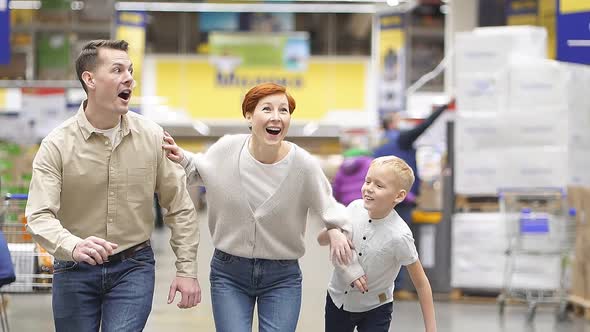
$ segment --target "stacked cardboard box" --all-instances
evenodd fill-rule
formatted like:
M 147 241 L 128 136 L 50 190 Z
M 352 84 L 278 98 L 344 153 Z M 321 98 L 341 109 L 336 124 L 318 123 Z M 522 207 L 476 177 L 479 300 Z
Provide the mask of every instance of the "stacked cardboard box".
M 458 36 L 456 41 L 457 115 L 455 122 L 455 193 L 467 195 L 496 195 L 504 188 L 535 188 L 544 187 L 565 188 L 569 185 L 590 187 L 590 121 L 590 69 L 586 66 L 566 64 L 546 59 L 546 35 L 543 28 L 521 27 L 481 28 Z M 501 225 L 485 226 L 494 222 L 482 214 L 469 215 L 470 223 L 462 222 L 461 218 L 453 218 L 453 229 L 461 224 L 462 232 L 452 232 L 453 253 L 452 282 L 454 287 L 481 288 L 486 289 L 498 287 L 504 272 L 500 256 L 505 249 L 498 241 L 506 235 Z M 540 262 L 530 256 L 518 257 L 520 272 L 512 281 L 514 287 L 522 286 L 539 289 L 553 289 L 559 286 L 559 258 L 543 255 Z M 477 238 L 474 234 L 485 235 L 486 240 L 499 245 L 490 251 L 469 239 Z M 490 269 L 480 265 L 482 261 L 493 262 L 497 269 Z M 496 223 L 508 223 L 505 215 L 497 218 Z M 472 277 L 487 272 L 487 278 Z M 472 244 L 472 253 L 467 249 Z M 464 234 L 472 234 L 467 239 Z
M 581 299 L 590 300 L 590 219 L 590 188 L 586 187 L 578 187 L 572 186 L 568 188 L 568 196 L 570 205 L 576 209 L 576 224 L 575 259 L 572 268 L 572 283 L 571 294 Z
M 468 195 L 495 195 L 500 188 L 515 187 L 525 188 L 536 187 L 565 187 L 569 184 L 578 185 L 590 185 L 590 176 L 586 170 L 590 167 L 590 112 L 590 96 L 585 92 L 590 91 L 590 67 L 568 64 L 545 59 L 544 47 L 546 39 L 543 28 L 519 27 L 514 29 L 506 28 L 477 29 L 473 32 L 460 34 L 457 38 L 457 114 L 455 135 L 455 192 Z

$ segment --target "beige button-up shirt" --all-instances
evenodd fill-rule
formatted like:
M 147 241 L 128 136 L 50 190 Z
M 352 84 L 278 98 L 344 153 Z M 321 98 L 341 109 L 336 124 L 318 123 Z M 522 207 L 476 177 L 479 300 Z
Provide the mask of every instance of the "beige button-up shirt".
M 86 117 L 84 111 L 84 101 L 77 114 L 52 131 L 43 141 L 33 163 L 33 172 L 26 212 L 28 221 L 27 228 L 37 242 L 58 259 L 72 261 L 72 252 L 77 243 L 90 236 L 97 236 L 119 245 L 115 252 L 119 252 L 149 239 L 154 227 L 153 194 L 158 193 L 160 205 L 168 211 L 164 221 L 171 229 L 171 246 L 176 255 L 177 276 L 197 277 L 198 224 L 195 210 L 186 188 L 186 177 L 182 167 L 167 159 L 161 146 L 163 141 L 163 129 L 156 124 L 133 112 L 122 115 L 118 144 L 113 147 L 109 138 L 97 133 Z

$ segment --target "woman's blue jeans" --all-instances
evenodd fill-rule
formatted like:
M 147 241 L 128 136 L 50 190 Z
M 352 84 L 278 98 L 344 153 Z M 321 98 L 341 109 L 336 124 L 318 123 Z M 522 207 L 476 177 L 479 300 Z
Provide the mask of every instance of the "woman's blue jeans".
M 302 274 L 297 260 L 281 260 L 251 259 L 234 256 L 216 249 L 212 258 L 210 278 L 213 313 L 217 332 L 250 332 L 252 328 L 253 313 L 256 302 L 258 311 L 259 332 L 288 332 L 295 331 L 298 321 L 301 303 Z
M 103 332 L 126 331 L 142 331 L 145 325 L 151 310 L 154 290 L 155 270 L 155 264 L 154 255 L 151 247 L 147 247 L 136 252 L 133 257 L 117 262 L 110 262 L 93 266 L 86 263 L 76 263 L 72 261 L 65 261 L 55 260 L 54 264 L 53 287 L 53 312 L 56 332 L 98 332 L 100 327 Z

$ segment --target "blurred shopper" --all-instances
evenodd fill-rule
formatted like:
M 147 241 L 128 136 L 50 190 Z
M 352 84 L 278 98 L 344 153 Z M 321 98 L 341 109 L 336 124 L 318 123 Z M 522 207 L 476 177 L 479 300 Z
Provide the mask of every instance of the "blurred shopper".
M 416 151 L 413 144 L 435 121 L 448 107 L 448 105 L 443 105 L 435 110 L 431 115 L 418 125 L 411 129 L 400 129 L 401 118 L 399 113 L 390 113 L 385 115 L 382 121 L 384 133 L 384 142 L 374 150 L 373 156 L 376 158 L 384 156 L 395 156 L 404 160 L 411 168 L 416 177 L 414 182 L 403 201 L 396 205 L 395 209 L 402 219 L 412 227 L 412 213 L 416 205 L 416 198 L 419 193 L 419 185 L 420 181 L 417 170 Z M 405 272 L 403 268 L 396 279 L 396 289 L 401 290 L 404 286 Z M 400 293 L 400 297 L 407 295 Z
M 359 332 L 389 332 L 393 309 L 394 280 L 402 265 L 407 266 L 411 279 L 417 290 L 422 311 L 426 332 L 436 332 L 435 315 L 431 287 L 419 260 L 411 230 L 394 208 L 404 200 L 414 181 L 414 173 L 407 163 L 394 156 L 376 158 L 371 164 L 362 187 L 362 199 L 353 202 L 346 208 L 353 224 L 352 237 L 353 246 L 358 252 L 358 260 L 367 275 L 356 280 L 353 289 L 347 279 L 342 276 L 339 269 L 335 269 L 328 287 L 325 310 L 325 332 L 353 332 L 356 327 Z M 340 236 L 337 230 L 329 230 L 323 229 L 318 236 L 318 242 L 322 245 L 327 245 L 333 236 Z
M 141 331 L 145 325 L 152 307 L 155 272 L 154 256 L 149 239 L 154 227 L 153 196 L 157 192 L 160 204 L 167 210 L 166 221 L 171 230 L 171 246 L 176 255 L 176 275 L 170 287 L 169 304 L 173 301 L 177 290 L 183 296 L 177 307 L 189 308 L 199 304 L 201 295 L 197 275 L 198 224 L 195 210 L 186 189 L 185 175 L 181 167 L 167 159 L 161 145 L 164 134 L 161 127 L 139 115 L 127 111 L 134 84 L 132 64 L 127 53 L 128 45 L 125 41 L 99 40 L 86 43 L 76 61 L 77 74 L 87 95 L 77 114 L 52 131 L 43 141 L 33 163 L 33 172 L 26 212 L 28 221 L 27 228 L 37 242 L 55 257 L 53 283 L 53 313 L 56 331 Z
M 357 148 L 347 149 L 343 154 L 344 159 L 333 179 L 332 184 L 334 198 L 339 202 L 346 206 L 351 202 L 362 197 L 361 194 L 361 188 L 364 183 L 365 177 L 370 164 L 373 159 L 369 151 Z
M 295 109 L 295 101 L 282 85 L 263 83 L 252 88 L 246 93 L 242 106 L 242 114 L 251 130 L 251 134 L 224 136 L 209 148 L 206 153 L 193 155 L 179 148 L 171 137 L 166 137 L 169 158 L 182 164 L 185 168 L 190 183 L 197 182 L 206 186 L 209 226 L 215 250 L 211 263 L 211 295 L 216 332 L 251 331 L 255 303 L 258 309 L 259 331 L 295 332 L 300 310 L 302 277 L 298 260 L 304 253 L 304 235 L 309 211 L 319 216 L 329 228 L 339 228 L 338 234 L 331 238 L 331 257 L 343 265 L 350 262 L 352 252 L 343 230 L 349 233 L 351 225 L 345 215 L 344 207 L 336 202 L 332 196 L 330 184 L 315 158 L 298 146 L 284 140 L 290 125 L 291 115 Z M 344 269 L 343 278 L 351 282 L 365 274 L 356 262 Z

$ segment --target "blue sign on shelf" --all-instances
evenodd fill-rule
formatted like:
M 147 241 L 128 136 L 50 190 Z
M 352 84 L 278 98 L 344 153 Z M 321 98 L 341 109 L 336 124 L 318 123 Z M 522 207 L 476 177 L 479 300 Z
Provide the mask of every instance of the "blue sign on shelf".
M 583 64 L 590 64 L 590 11 L 586 12 L 562 13 L 558 10 L 557 13 L 557 60 Z
M 10 44 L 10 17 L 8 4 L 8 0 L 0 0 L 0 64 L 9 64 L 10 62 L 11 49 Z

